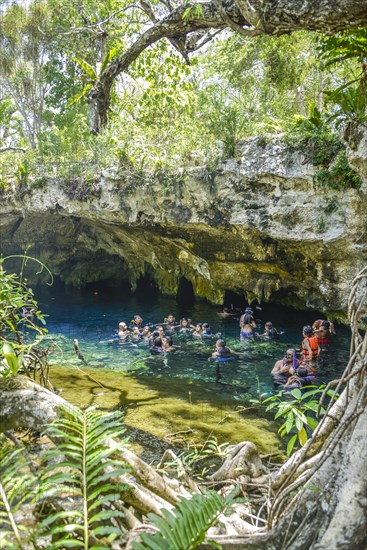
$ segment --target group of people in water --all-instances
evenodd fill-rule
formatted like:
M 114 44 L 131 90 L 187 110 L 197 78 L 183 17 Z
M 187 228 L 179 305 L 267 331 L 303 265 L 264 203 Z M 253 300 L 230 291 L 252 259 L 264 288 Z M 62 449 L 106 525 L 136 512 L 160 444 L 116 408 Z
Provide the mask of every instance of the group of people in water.
M 198 323 L 194 325 L 190 318 L 183 318 L 177 323 L 173 315 L 169 314 L 163 323 L 157 325 L 149 324 L 143 325 L 143 318 L 139 315 L 135 315 L 128 326 L 125 322 L 120 322 L 117 333 L 118 338 L 122 341 L 126 340 L 128 337 L 132 339 L 144 339 L 148 341 L 151 353 L 156 354 L 172 351 L 176 349 L 173 343 L 172 335 L 176 333 L 183 335 L 189 335 L 202 338 L 216 336 L 212 331 L 208 323 Z
M 318 319 L 311 325 L 307 325 L 303 327 L 303 338 L 300 349 L 291 348 L 286 351 L 283 358 L 276 362 L 271 372 L 274 384 L 289 389 L 298 388 L 311 383 L 315 380 L 317 363 L 320 353 L 327 350 L 330 342 L 330 337 L 335 333 L 334 324 L 326 320 Z
M 173 334 L 178 334 L 200 338 L 216 338 L 215 348 L 210 358 L 216 362 L 216 382 L 221 379 L 220 363 L 232 361 L 243 353 L 227 347 L 225 340 L 221 338 L 220 333 L 214 334 L 208 323 L 201 323 L 193 324 L 191 319 L 183 318 L 177 323 L 173 315 L 169 314 L 163 323 L 157 325 L 149 324 L 144 325 L 141 315 L 135 315 L 128 326 L 124 321 L 119 323 L 117 334 L 120 341 L 124 341 L 129 338 L 134 340 L 143 339 L 148 342 L 150 351 L 153 355 L 174 351 L 177 347 L 173 343 Z M 315 378 L 317 359 L 322 351 L 327 349 L 330 341 L 330 336 L 335 333 L 333 324 L 326 320 L 317 319 L 312 325 L 303 326 L 303 338 L 300 349 L 293 348 L 287 349 L 283 358 L 276 362 L 271 372 L 275 385 L 290 389 L 311 383 Z M 254 333 L 257 323 L 252 309 L 248 307 L 240 314 L 239 323 L 241 340 L 251 338 L 255 335 L 264 339 L 271 340 L 279 338 L 283 333 L 278 331 L 270 321 L 265 322 L 263 334 Z M 224 318 L 234 315 L 225 308 L 219 315 Z

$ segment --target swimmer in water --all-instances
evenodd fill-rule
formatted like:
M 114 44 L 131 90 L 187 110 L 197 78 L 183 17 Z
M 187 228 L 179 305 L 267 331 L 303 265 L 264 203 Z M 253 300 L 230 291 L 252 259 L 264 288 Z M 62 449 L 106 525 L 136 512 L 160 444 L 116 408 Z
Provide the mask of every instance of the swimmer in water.
M 231 317 L 238 315 L 238 312 L 234 311 L 233 308 L 231 309 L 224 307 L 222 311 L 223 312 L 218 312 L 217 315 L 222 318 L 226 318 Z
M 140 330 L 142 327 L 143 320 L 142 317 L 139 315 L 134 315 L 134 317 L 132 321 L 130 323 L 130 328 L 132 328 L 135 326 L 139 328 Z
M 144 339 L 149 339 L 151 337 L 152 333 L 151 334 L 149 326 L 144 326 L 141 334 Z
M 207 336 L 205 337 L 211 336 L 213 335 L 212 331 L 208 323 L 203 323 L 202 328 L 203 328 L 202 335 L 203 336 Z
M 190 320 L 186 319 L 187 318 L 182 318 L 180 322 L 180 328 L 179 332 L 182 334 L 190 334 L 191 332 L 190 324 Z
M 168 352 L 173 351 L 177 348 L 173 345 L 173 341 L 171 336 L 167 336 L 161 339 L 163 351 Z
M 192 333 L 193 336 L 197 337 L 201 337 L 203 333 L 203 327 L 202 323 L 197 323 Z
M 317 358 L 320 353 L 320 348 L 318 344 L 318 339 L 313 333 L 312 327 L 309 325 L 303 326 L 303 340 L 301 345 L 303 358 L 303 362 L 307 364 L 315 364 Z
M 119 323 L 118 332 L 118 337 L 121 339 L 126 339 L 127 337 L 130 333 L 125 322 L 121 322 Z
M 300 364 L 300 361 L 296 357 L 296 350 L 293 348 L 289 348 L 285 353 L 283 359 L 278 360 L 275 364 L 271 372 L 273 379 L 274 384 L 279 385 L 284 385 L 287 381 L 289 377 L 293 374 Z
M 304 365 L 300 365 L 297 369 L 295 373 L 288 379 L 284 386 L 285 389 L 301 388 L 306 385 L 311 384 L 315 376 L 310 375 L 308 369 Z
M 279 337 L 281 335 L 280 334 L 274 326 L 273 328 L 272 322 L 269 321 L 265 323 L 265 330 L 262 336 L 267 339 L 274 339 Z
M 220 363 L 228 362 L 233 360 L 235 355 L 238 357 L 239 353 L 226 346 L 226 342 L 222 339 L 217 339 L 216 344 L 215 350 L 212 354 L 212 358 L 214 358 L 216 363 L 216 382 L 218 382 L 222 379 L 222 375 L 220 369 Z
M 246 308 L 245 312 L 240 318 L 239 324 L 240 328 L 240 334 L 241 338 L 251 338 L 253 335 L 253 329 L 256 328 L 256 324 L 253 317 L 253 313 L 250 307 Z
M 174 329 L 177 326 L 175 321 L 175 317 L 171 314 L 170 314 L 164 319 L 164 323 L 163 324 L 167 327 L 165 328 L 170 330 Z
M 317 320 L 313 323 L 312 327 L 314 335 L 317 337 L 318 344 L 321 349 L 326 349 L 330 342 L 330 335 L 335 335 L 335 329 L 333 323 L 326 320 Z
M 216 345 L 215 350 L 212 354 L 213 359 L 214 358 L 219 358 L 232 357 L 235 355 L 239 355 L 239 353 L 226 346 L 226 342 L 222 339 L 217 339 L 215 347 Z
M 150 348 L 151 353 L 154 354 L 159 354 L 164 352 L 163 343 L 161 338 L 160 337 L 156 337 L 158 338 L 155 338 L 151 347 Z

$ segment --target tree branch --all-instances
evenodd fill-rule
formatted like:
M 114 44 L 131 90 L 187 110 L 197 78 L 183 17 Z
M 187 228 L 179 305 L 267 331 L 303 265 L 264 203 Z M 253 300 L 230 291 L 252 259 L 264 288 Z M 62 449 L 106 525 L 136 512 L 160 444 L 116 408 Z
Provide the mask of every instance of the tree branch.
M 1 147 L 0 149 L 0 153 L 2 153 L 10 150 L 15 151 L 27 152 L 27 148 L 18 147 L 8 146 L 6 147 Z
M 333 2 L 321 2 L 317 0 L 277 0 L 277 2 L 263 2 L 263 0 L 216 0 L 206 3 L 192 3 L 179 6 L 163 19 L 154 21 L 155 15 L 143 0 L 141 5 L 153 20 L 153 26 L 147 30 L 118 58 L 113 60 L 102 73 L 99 80 L 89 94 L 89 122 L 91 133 L 98 134 L 107 123 L 111 89 L 114 82 L 121 73 L 127 72 L 131 63 L 147 48 L 162 38 L 168 38 L 186 59 L 188 48 L 183 48 L 183 38 L 191 33 L 207 31 L 211 29 L 222 30 L 228 27 L 246 36 L 259 34 L 280 35 L 299 30 L 319 31 L 327 34 L 331 34 L 344 29 L 361 27 L 367 25 L 367 0 L 333 0 Z

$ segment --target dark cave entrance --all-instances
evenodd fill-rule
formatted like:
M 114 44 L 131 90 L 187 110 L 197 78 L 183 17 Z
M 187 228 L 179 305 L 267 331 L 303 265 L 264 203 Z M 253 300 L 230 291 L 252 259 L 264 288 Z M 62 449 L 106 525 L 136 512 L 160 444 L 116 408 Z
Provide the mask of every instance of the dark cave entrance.
M 179 286 L 176 297 L 177 303 L 184 305 L 192 305 L 195 301 L 195 295 L 192 283 L 183 276 L 180 281 Z

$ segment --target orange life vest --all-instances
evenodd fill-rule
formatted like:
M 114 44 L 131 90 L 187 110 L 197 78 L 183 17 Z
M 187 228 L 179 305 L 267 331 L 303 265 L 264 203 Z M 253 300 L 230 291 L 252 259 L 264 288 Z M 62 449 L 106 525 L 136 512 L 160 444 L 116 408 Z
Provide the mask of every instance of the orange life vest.
M 311 350 L 311 358 L 313 359 L 317 357 L 318 353 L 318 348 L 319 348 L 318 344 L 318 340 L 316 336 L 311 336 L 313 337 L 307 337 L 303 340 L 302 345 L 302 351 L 305 356 L 309 356 L 309 349 L 306 348 L 304 344 L 306 340 L 308 340 Z

